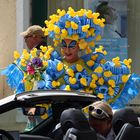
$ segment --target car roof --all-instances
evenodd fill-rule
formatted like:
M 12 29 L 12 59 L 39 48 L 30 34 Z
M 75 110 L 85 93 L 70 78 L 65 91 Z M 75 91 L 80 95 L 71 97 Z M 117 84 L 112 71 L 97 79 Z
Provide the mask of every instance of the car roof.
M 88 104 L 100 99 L 97 96 L 88 94 L 84 92 L 73 91 L 55 90 L 33 90 L 35 91 L 24 92 L 16 95 L 16 94 L 9 96 L 0 100 L 0 114 L 12 109 L 22 107 L 30 107 L 36 104 L 47 103 L 51 103 L 68 102 L 77 102 L 84 103 L 82 104 L 88 103 Z

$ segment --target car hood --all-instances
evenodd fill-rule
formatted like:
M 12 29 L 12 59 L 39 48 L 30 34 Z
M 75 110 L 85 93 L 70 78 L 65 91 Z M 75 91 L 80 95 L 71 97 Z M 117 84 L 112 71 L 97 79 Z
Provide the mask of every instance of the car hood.
M 87 102 L 87 103 L 91 103 L 95 101 L 95 100 L 99 100 L 99 98 L 95 96 L 82 92 L 71 91 L 57 90 L 34 90 L 36 91 L 25 92 L 21 93 L 16 95 L 16 94 L 9 96 L 0 100 L 0 114 L 1 114 L 9 110 L 16 108 L 23 107 L 27 107 L 32 106 L 36 104 L 45 103 L 51 103 L 68 102 L 78 102 L 83 103 L 83 104 Z

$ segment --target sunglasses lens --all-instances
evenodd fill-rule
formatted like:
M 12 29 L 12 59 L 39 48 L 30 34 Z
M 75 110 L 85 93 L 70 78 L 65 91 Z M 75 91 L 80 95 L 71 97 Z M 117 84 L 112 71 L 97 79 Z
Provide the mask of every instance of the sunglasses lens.
M 102 114 L 102 110 L 101 109 L 97 109 L 96 112 L 99 116 L 100 115 Z
M 89 106 L 89 110 L 90 112 L 94 110 L 94 107 L 93 106 Z

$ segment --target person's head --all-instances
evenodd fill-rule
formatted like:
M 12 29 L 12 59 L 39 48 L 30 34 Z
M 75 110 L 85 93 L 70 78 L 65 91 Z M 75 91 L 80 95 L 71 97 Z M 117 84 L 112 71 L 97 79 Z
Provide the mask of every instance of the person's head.
M 110 105 L 103 101 L 97 101 L 95 102 L 89 106 L 89 122 L 91 126 L 92 127 L 94 128 L 96 132 L 102 134 L 104 136 L 106 136 L 110 130 L 112 126 L 112 120 L 113 116 L 112 107 L 111 109 Z
M 63 39 L 61 43 L 61 51 L 63 54 L 66 61 L 70 63 L 77 61 L 79 58 L 78 53 L 79 51 L 79 47 L 77 41 L 70 39 Z
M 26 28 L 28 29 L 20 34 L 24 37 L 25 41 L 26 44 L 29 50 L 31 50 L 43 40 L 44 40 L 44 32 L 42 31 L 42 27 L 38 25 L 34 25 L 32 26 L 28 27 L 30 28 Z
M 105 19 L 105 23 L 108 24 L 113 24 L 113 23 L 117 18 L 117 16 L 115 12 L 116 12 L 114 8 L 108 5 L 108 2 L 101 2 L 96 8 L 96 12 L 100 13 L 100 16 L 98 17 L 103 18 Z
M 50 16 L 49 20 L 45 20 L 46 27 L 44 28 L 43 29 L 45 36 L 47 36 L 53 39 L 54 45 L 55 46 L 60 46 L 63 40 L 67 39 L 76 40 L 78 44 L 80 51 L 87 54 L 87 53 L 91 53 L 93 50 L 91 49 L 95 46 L 95 42 L 99 41 L 101 38 L 103 32 L 104 22 L 105 21 L 102 17 L 102 19 L 98 18 L 99 14 L 100 13 L 93 13 L 91 10 L 81 9 L 77 11 L 76 11 L 71 7 L 69 7 L 67 11 L 58 9 L 57 12 L 57 14 L 53 15 Z M 74 53 L 76 48 L 72 49 Z M 67 42 L 67 46 L 69 43 L 71 42 Z M 67 50 L 65 49 L 67 52 L 68 48 L 67 47 Z M 77 57 L 77 52 L 76 55 Z

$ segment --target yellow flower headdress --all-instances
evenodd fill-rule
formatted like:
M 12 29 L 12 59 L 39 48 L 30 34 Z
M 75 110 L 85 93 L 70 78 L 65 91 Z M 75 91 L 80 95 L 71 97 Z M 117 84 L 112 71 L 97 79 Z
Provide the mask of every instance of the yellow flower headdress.
M 85 50 L 89 50 L 88 46 L 89 47 L 94 47 L 95 44 L 94 41 L 97 41 L 101 39 L 102 32 L 104 25 L 105 19 L 99 19 L 99 13 L 94 13 L 90 10 L 82 9 L 78 11 L 73 11 L 75 10 L 70 7 L 69 7 L 67 12 L 64 10 L 57 9 L 57 14 L 54 14 L 50 16 L 50 19 L 45 21 L 46 27 L 43 28 L 45 36 L 50 36 L 48 37 L 53 38 L 54 44 L 54 46 L 57 46 L 62 40 L 67 38 L 78 41 L 80 49 Z

